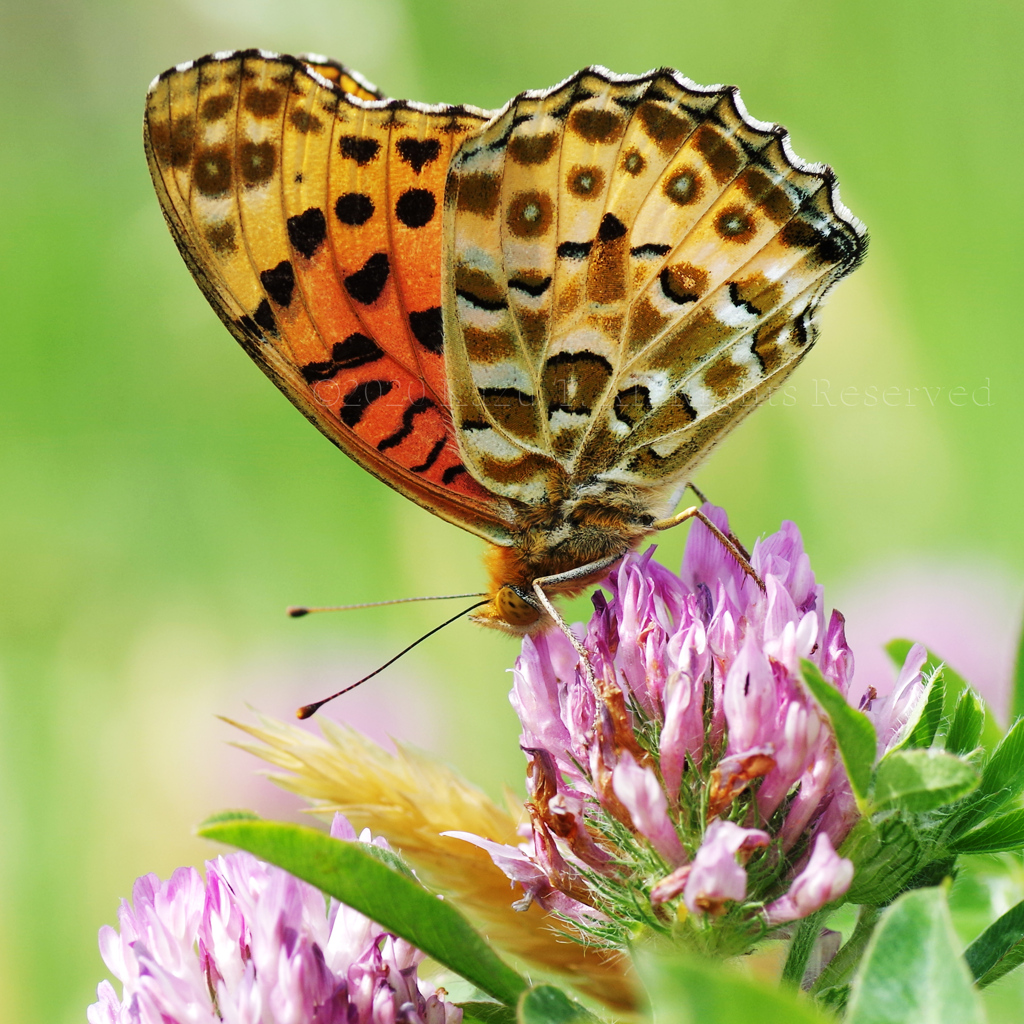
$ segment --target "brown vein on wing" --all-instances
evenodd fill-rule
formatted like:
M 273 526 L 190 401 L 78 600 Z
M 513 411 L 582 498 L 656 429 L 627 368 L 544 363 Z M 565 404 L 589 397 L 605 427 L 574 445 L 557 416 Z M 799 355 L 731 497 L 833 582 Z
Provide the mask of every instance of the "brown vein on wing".
M 720 305 L 720 297 L 730 286 L 755 270 L 768 245 L 780 236 L 785 225 L 779 225 L 778 230 L 756 249 L 747 261 L 729 272 L 723 279 L 707 290 L 702 298 L 677 319 L 670 319 L 663 329 L 652 336 L 645 346 L 623 365 L 622 376 L 650 361 L 653 352 L 686 324 L 696 324 L 703 312 L 714 317 L 714 309 Z M 794 268 L 808 259 L 809 250 L 794 247 L 794 255 L 785 272 L 777 278 L 778 283 L 783 283 Z M 821 269 L 808 278 L 812 284 L 826 282 L 837 265 L 822 264 Z M 702 361 L 694 370 L 713 360 L 733 345 L 733 341 L 724 341 L 721 346 L 708 350 Z M 767 310 L 758 320 L 744 327 L 744 333 L 753 333 L 771 316 L 774 310 Z M 693 373 L 679 380 L 683 381 L 692 379 Z M 799 211 L 787 223 L 798 219 Z M 706 213 L 699 223 L 703 223 L 708 218 Z M 782 305 L 788 305 L 790 300 L 786 300 Z M 683 245 L 682 241 L 673 254 Z M 813 312 L 813 301 L 809 309 Z
M 566 138 L 569 132 L 569 123 L 575 111 L 581 108 L 582 102 L 576 104 L 566 117 L 562 132 L 557 175 L 557 186 L 561 195 L 564 187 L 566 170 L 563 159 L 566 146 Z M 587 440 L 593 431 L 595 422 L 592 408 L 590 421 L 582 430 L 573 448 L 571 455 L 566 453 L 567 460 L 573 463 L 586 444 Z M 596 217 L 595 240 L 598 229 L 609 209 L 612 175 L 608 173 L 604 182 L 599 213 Z M 561 334 L 562 338 L 573 330 L 585 326 L 589 317 L 587 310 L 589 304 L 586 300 L 577 307 L 571 322 Z M 612 103 L 615 86 L 601 81 L 602 105 L 591 109 L 607 111 Z M 593 248 L 586 261 L 587 267 L 579 272 L 584 289 L 586 289 L 595 254 Z M 615 360 L 617 347 L 614 339 L 611 339 L 612 373 L 605 387 L 605 398 L 616 375 Z M 549 331 L 540 367 L 546 368 L 552 349 L 552 332 Z M 600 143 L 594 140 L 586 151 L 590 156 L 589 165 L 596 165 Z M 616 166 L 622 139 L 626 133 L 625 126 L 615 151 L 616 156 L 611 167 Z M 602 398 L 598 398 L 593 408 L 600 408 L 603 404 Z M 581 77 L 580 86 L 587 87 L 587 77 Z M 553 292 L 552 305 L 555 306 L 559 292 Z M 555 265 L 557 273 L 561 262 L 556 257 Z M 545 396 L 549 407 L 552 396 Z M 593 353 L 603 359 L 605 353 Z M 558 205 L 561 213 L 562 205 L 561 201 Z M 625 121 L 627 128 L 630 118 Z M 558 281 L 557 276 L 553 285 Z
M 295 273 L 295 290 L 300 298 L 303 310 L 324 352 L 324 361 L 331 357 L 332 344 L 324 334 L 314 312 L 315 304 L 310 298 L 304 273 Z M 281 171 L 277 178 L 281 184 L 280 192 L 282 223 L 288 225 L 289 215 L 287 206 L 285 173 L 285 132 L 289 113 L 292 109 L 294 93 L 291 87 L 300 71 L 292 67 L 286 103 L 282 104 Z M 310 141 L 317 136 L 311 132 L 297 133 L 301 138 L 301 163 L 303 179 L 297 192 L 304 200 L 296 205 L 301 208 L 304 204 L 307 161 L 312 148 Z M 313 101 L 318 97 L 321 87 L 306 75 L 309 80 L 310 91 L 300 97 L 311 107 L 315 106 Z M 287 252 L 288 260 L 295 268 L 296 256 L 289 241 Z M 326 218 L 328 208 L 326 200 L 322 207 Z M 295 360 L 297 367 L 300 361 Z
M 507 308 L 506 322 L 512 330 L 517 354 L 516 361 L 528 374 L 533 392 L 534 404 L 539 398 L 539 383 L 518 318 L 514 315 L 508 295 L 508 270 L 506 260 L 506 208 L 504 184 L 507 180 L 505 170 L 508 159 L 508 145 L 502 149 L 496 173 L 499 182 L 497 208 L 495 213 L 498 237 L 497 252 L 500 256 L 506 296 Z M 504 427 L 490 409 L 472 375 L 472 365 L 474 360 L 469 358 L 466 369 L 479 398 L 479 406 L 490 428 L 504 440 L 526 453 L 545 455 L 550 451 L 550 443 L 546 446 L 531 444 Z M 521 106 L 518 102 L 505 113 L 501 120 L 492 125 L 488 135 L 508 123 L 513 123 Z M 478 151 L 481 143 L 477 139 Z
M 196 206 L 195 193 L 196 187 L 193 169 L 201 148 L 200 129 L 200 111 L 203 97 L 202 66 L 197 64 L 190 73 L 196 74 L 195 105 L 194 118 L 196 129 L 189 164 L 182 172 L 187 182 L 187 193 L 182 192 L 177 177 L 175 181 L 176 190 L 180 200 L 186 236 L 191 239 L 195 251 L 204 253 L 205 257 L 200 265 L 201 278 L 206 280 L 215 294 L 215 302 L 228 313 L 228 301 L 234 302 L 238 316 L 247 314 L 243 298 L 236 293 L 226 276 L 220 272 L 218 262 L 212 258 L 208 243 L 202 231 L 200 222 L 195 215 Z M 168 88 L 169 108 L 173 113 L 173 84 L 177 79 L 166 79 Z M 210 269 L 218 267 L 218 284 L 211 279 Z M 241 77 L 235 89 L 240 90 Z M 169 124 L 173 125 L 173 118 L 169 116 Z M 234 204 L 237 210 L 237 199 Z
M 603 430 L 605 420 L 614 402 L 629 368 L 625 361 L 626 349 L 624 334 L 635 299 L 628 248 L 624 260 L 624 283 L 626 295 L 622 303 L 623 312 L 622 332 L 612 345 L 612 372 L 602 397 L 595 402 L 590 419 L 575 448 L 575 457 L 583 453 L 595 436 Z M 681 89 L 675 82 L 662 75 L 649 80 L 645 89 L 639 95 L 639 101 L 623 120 L 623 128 L 615 149 L 615 156 L 604 188 L 599 226 L 608 213 L 614 214 L 612 184 L 624 152 L 624 147 L 634 125 L 638 108 L 649 93 L 667 80 L 676 94 L 674 107 L 679 105 Z M 640 211 L 661 180 L 665 169 L 699 126 L 699 121 L 674 152 L 665 156 L 659 173 L 652 177 L 650 186 L 634 200 L 625 223 L 628 239 L 632 241 L 633 229 Z M 587 318 L 585 302 L 578 311 L 569 330 L 582 325 Z M 605 109 L 612 103 L 617 84 L 605 84 Z M 588 269 L 582 272 L 585 284 L 595 255 L 593 247 L 587 259 Z M 618 89 L 618 95 L 626 95 L 631 91 L 629 83 L 622 83 Z M 664 101 L 655 100 L 659 108 L 665 109 Z M 598 143 L 593 143 L 592 152 L 598 153 Z M 595 241 L 590 238 L 579 241 Z
M 763 240 L 744 263 L 733 268 L 680 317 L 669 317 L 661 330 L 654 332 L 643 347 L 620 364 L 613 385 L 600 409 L 595 411 L 590 431 L 598 430 L 610 411 L 611 404 L 628 375 L 649 360 L 652 353 L 675 331 L 718 306 L 722 293 L 733 281 L 740 280 L 756 266 L 765 249 L 824 189 L 827 193 L 828 183 L 823 175 L 809 173 L 794 167 L 780 149 L 779 161 L 786 165 L 786 173 L 779 177 L 771 176 L 774 187 L 779 187 L 782 182 L 791 182 L 797 195 L 791 216 L 783 223 L 776 223 L 774 232 Z M 734 121 L 724 138 L 737 141 L 740 151 L 740 162 L 731 178 L 716 187 L 704 211 L 639 285 L 629 282 L 631 292 L 626 322 L 636 309 L 636 304 L 654 284 L 664 269 L 675 265 L 684 246 L 719 208 L 725 195 L 753 163 L 739 143 L 744 136 L 756 136 L 762 150 L 772 145 L 772 133 L 753 129 L 744 123 L 737 110 L 731 92 L 726 92 L 715 106 L 726 104 Z M 727 339 L 706 354 L 705 358 L 687 374 L 672 384 L 676 392 L 718 358 L 742 344 L 743 339 L 755 333 L 777 310 L 769 309 L 756 321 L 745 327 L 741 335 Z M 663 180 L 667 169 L 701 126 L 711 119 L 707 115 L 669 157 L 636 209 L 633 222 L 640 210 Z M 842 264 L 824 264 L 811 280 L 827 291 L 829 276 Z M 795 249 L 791 267 L 808 257 L 808 250 Z M 817 299 L 813 297 L 800 315 L 812 314 Z M 847 225 L 835 216 L 835 229 L 843 231 Z M 806 184 L 809 180 L 816 182 L 815 191 L 809 194 Z M 758 210 L 758 203 L 752 200 L 751 209 Z
M 780 375 L 787 376 L 814 344 L 808 320 L 813 313 L 813 298 L 808 298 L 820 285 L 819 279 L 786 302 L 782 308 L 792 308 L 800 310 L 794 315 L 787 315 L 784 322 L 796 330 L 796 324 L 808 332 L 807 342 L 796 351 L 787 353 L 776 368 L 768 372 L 754 372 L 745 386 L 731 393 L 715 408 L 697 416 L 692 422 L 676 430 L 653 435 L 645 432 L 644 423 L 657 415 L 658 408 L 653 409 L 644 419 L 637 422 L 628 440 L 623 446 L 623 451 L 635 452 L 675 437 L 685 437 L 697 424 L 722 408 L 732 407 Z M 772 318 L 768 315 L 741 334 L 725 341 L 703 361 L 691 367 L 687 374 L 677 379 L 673 386 L 673 393 L 683 391 L 718 361 L 750 340 L 752 349 L 757 332 Z M 795 342 L 790 341 L 791 348 L 797 348 Z
M 510 277 L 508 263 L 509 237 L 506 214 L 507 204 L 506 197 L 511 198 L 504 185 L 510 178 L 507 171 L 511 139 L 502 151 L 499 175 L 500 186 L 497 215 L 498 219 L 499 252 L 501 257 L 508 303 L 508 319 L 513 329 L 519 363 L 527 372 L 532 392 L 535 422 L 541 431 L 541 439 L 531 444 L 520 436 L 512 435 L 500 426 L 484 402 L 483 404 L 493 428 L 507 440 L 525 451 L 545 456 L 551 452 L 551 439 L 546 416 L 539 410 L 542 398 L 541 385 L 536 357 L 531 355 L 520 319 L 514 311 L 508 285 Z M 508 110 L 507 119 L 513 125 L 522 107 L 521 100 Z M 540 107 L 537 101 L 529 101 L 535 105 L 533 116 L 535 120 Z
M 612 372 L 607 383 L 603 396 L 596 401 L 591 411 L 591 417 L 576 446 L 575 453 L 577 457 L 585 450 L 595 434 L 602 430 L 605 418 L 615 399 L 626 371 L 623 362 L 625 351 L 624 337 L 621 333 L 613 347 Z M 601 215 L 598 219 L 599 226 L 606 215 L 612 212 L 613 198 L 612 189 L 615 171 L 619 168 L 624 146 L 635 121 L 638 102 L 624 119 L 623 127 L 603 191 Z M 624 264 L 626 294 L 622 324 L 623 333 L 627 325 L 632 305 L 632 277 L 629 273 L 628 248 Z M 640 210 L 660 179 L 660 173 L 652 181 L 651 187 L 634 203 L 627 225 L 627 238 L 631 239 L 633 226 Z M 605 84 L 605 110 L 612 101 L 615 88 L 615 84 Z M 640 95 L 642 100 L 663 77 L 659 76 L 650 81 Z M 588 276 L 594 253 L 593 248 L 587 260 L 588 268 L 584 273 L 584 280 Z M 623 83 L 620 88 L 620 94 L 625 95 L 630 91 L 628 83 Z M 585 317 L 581 310 L 575 319 L 578 325 Z M 591 150 L 596 156 L 598 144 L 594 143 Z M 666 158 L 665 166 L 672 160 L 672 154 Z

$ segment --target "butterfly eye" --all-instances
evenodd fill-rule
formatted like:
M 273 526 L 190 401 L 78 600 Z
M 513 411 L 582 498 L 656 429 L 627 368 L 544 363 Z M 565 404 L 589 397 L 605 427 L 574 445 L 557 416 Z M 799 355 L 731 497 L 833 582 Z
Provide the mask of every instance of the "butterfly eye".
M 493 602 L 501 619 L 513 626 L 530 626 L 540 618 L 540 611 L 532 601 L 521 588 L 510 586 L 503 586 L 494 597 Z

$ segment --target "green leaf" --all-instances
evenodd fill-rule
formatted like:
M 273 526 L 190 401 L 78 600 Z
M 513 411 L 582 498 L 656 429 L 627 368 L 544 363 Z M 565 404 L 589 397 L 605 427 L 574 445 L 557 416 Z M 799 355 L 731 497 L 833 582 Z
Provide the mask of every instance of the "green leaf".
M 967 687 L 959 694 L 947 732 L 945 743 L 946 750 L 958 754 L 965 754 L 975 750 L 980 741 L 985 719 L 985 711 L 984 706 L 971 687 Z
M 816 998 L 818 1005 L 833 1012 L 841 1020 L 845 1014 L 850 994 L 851 985 L 843 985 L 828 988 L 821 991 Z
M 1015 722 L 983 766 L 981 781 L 976 791 L 957 809 L 955 821 L 949 830 L 956 841 L 966 833 L 981 826 L 990 816 L 1008 802 L 1016 798 L 1024 788 L 1024 718 Z
M 850 706 L 840 692 L 823 678 L 816 665 L 803 658 L 801 664 L 804 681 L 831 721 L 841 755 L 855 795 L 861 804 L 865 799 L 870 786 L 872 769 L 875 760 L 877 740 L 873 725 L 866 715 Z
M 1011 720 L 1024 717 L 1024 626 L 1022 626 L 1014 671 L 1013 684 L 1010 706 L 1010 712 Z
M 886 911 L 867 948 L 862 965 L 852 989 L 846 1020 L 848 1024 L 982 1024 L 985 1020 L 981 1002 L 959 948 L 949 912 L 944 887 L 915 890 L 903 895 Z
M 369 844 L 360 844 L 365 852 L 390 868 L 414 880 L 415 874 L 400 856 L 392 850 L 379 847 Z
M 550 985 L 540 985 L 527 991 L 520 997 L 518 1009 L 518 1020 L 523 1024 L 599 1024 L 600 1020 L 588 1010 L 568 997 L 560 990 Z
M 659 1024 L 817 1024 L 830 1024 L 831 1018 L 822 1015 L 808 999 L 787 988 L 766 985 L 741 974 L 717 961 L 686 958 L 670 959 L 649 955 L 638 958 L 638 968 L 649 997 L 653 1019 Z
M 262 820 L 257 813 L 243 809 L 233 809 L 215 813 L 206 819 L 199 827 L 201 829 L 211 825 L 223 822 Z
M 900 746 L 911 749 L 931 747 L 943 717 L 945 689 L 943 670 L 940 666 L 933 672 L 926 683 L 926 695 L 923 707 L 916 723 L 904 741 Z
M 898 806 L 912 812 L 928 811 L 957 800 L 976 788 L 981 780 L 978 771 L 962 759 L 946 752 L 932 749 L 911 749 L 892 752 L 882 759 L 877 770 L 874 793 L 875 804 L 880 809 Z
M 287 871 L 366 915 L 503 1003 L 513 1005 L 528 983 L 500 959 L 454 906 L 430 894 L 419 883 L 387 866 L 362 843 L 338 841 L 322 832 L 306 827 L 281 823 L 238 819 L 204 824 L 199 835 L 239 847 Z
M 981 781 L 978 790 L 978 795 L 991 797 L 991 806 L 997 806 L 1020 794 L 1024 787 L 1024 718 L 1014 723 L 995 750 L 983 768 Z
M 945 692 L 944 715 L 948 718 L 952 715 L 957 701 L 961 693 L 970 687 L 968 682 L 948 665 L 933 651 L 928 649 L 926 664 L 943 666 Z M 1003 734 L 990 711 L 986 716 L 980 741 L 986 750 L 993 751 Z M 902 668 L 913 642 L 906 639 L 896 639 L 887 644 L 885 649 L 898 670 Z
M 889 812 L 886 816 L 875 822 L 865 817 L 858 821 L 841 846 L 839 854 L 853 861 L 856 870 L 852 884 L 846 895 L 848 902 L 876 906 L 885 905 L 896 896 L 919 870 L 924 856 L 920 840 L 914 826 L 896 813 Z
M 516 1013 L 514 1009 L 501 1003 L 482 1001 L 469 1001 L 457 1004 L 463 1011 L 463 1023 L 472 1021 L 478 1024 L 516 1024 Z
M 1010 909 L 973 941 L 964 952 L 964 957 L 978 986 L 985 987 L 1024 962 L 1024 901 Z
M 1024 846 L 1024 810 L 1018 809 L 990 820 L 983 825 L 953 839 L 949 844 L 949 849 L 956 854 L 988 854 L 1020 849 Z

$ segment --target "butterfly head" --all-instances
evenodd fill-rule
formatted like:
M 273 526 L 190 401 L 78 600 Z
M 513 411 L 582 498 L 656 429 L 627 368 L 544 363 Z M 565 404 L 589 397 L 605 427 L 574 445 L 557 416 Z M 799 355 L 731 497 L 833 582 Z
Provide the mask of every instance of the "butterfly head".
M 605 578 L 613 565 L 631 544 L 618 543 L 613 553 L 601 552 L 598 561 L 592 557 L 593 552 L 568 549 L 557 553 L 549 551 L 534 559 L 526 557 L 520 548 L 493 546 L 486 559 L 491 578 L 490 599 L 471 616 L 473 621 L 517 636 L 534 635 L 554 625 L 554 621 L 534 590 L 535 581 L 542 581 L 545 595 L 551 598 L 558 596 L 575 596 Z

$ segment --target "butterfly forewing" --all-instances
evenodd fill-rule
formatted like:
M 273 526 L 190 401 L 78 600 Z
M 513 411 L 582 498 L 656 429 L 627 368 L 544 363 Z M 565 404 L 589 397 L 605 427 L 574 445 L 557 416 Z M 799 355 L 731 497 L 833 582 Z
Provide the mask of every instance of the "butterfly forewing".
M 650 490 L 652 512 L 664 507 L 717 440 L 787 376 L 813 341 L 812 315 L 825 290 L 859 261 L 864 245 L 861 226 L 838 204 L 830 170 L 801 164 L 788 150 L 784 130 L 749 119 L 733 89 L 700 89 L 672 71 L 625 79 L 591 68 L 545 94 L 524 94 L 478 135 L 467 139 L 453 166 L 448 195 L 452 265 L 445 293 L 450 352 L 449 374 L 464 451 L 475 473 L 497 492 L 532 503 L 569 483 L 631 484 Z
M 146 137 L 151 169 L 165 215 L 187 263 L 215 309 L 253 359 L 324 433 L 371 472 L 441 516 L 499 543 L 508 543 L 506 504 L 465 471 L 451 415 L 442 352 L 441 295 L 441 208 L 448 163 L 461 141 L 487 118 L 483 112 L 460 107 L 426 108 L 380 99 L 378 91 L 344 67 L 318 57 L 302 62 L 251 51 L 203 59 L 173 70 L 154 82 L 147 107 Z

